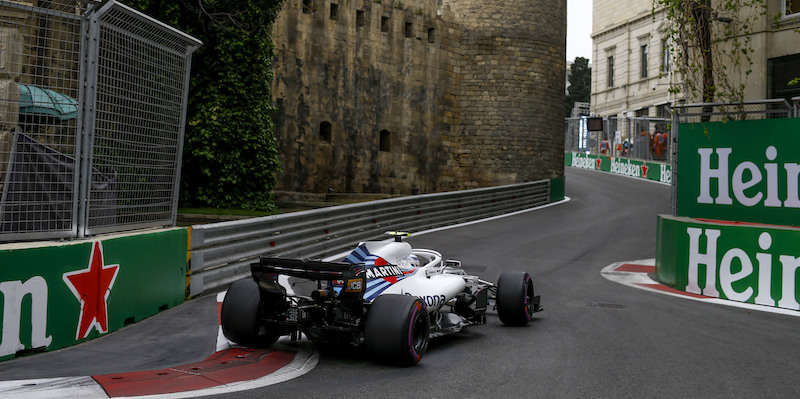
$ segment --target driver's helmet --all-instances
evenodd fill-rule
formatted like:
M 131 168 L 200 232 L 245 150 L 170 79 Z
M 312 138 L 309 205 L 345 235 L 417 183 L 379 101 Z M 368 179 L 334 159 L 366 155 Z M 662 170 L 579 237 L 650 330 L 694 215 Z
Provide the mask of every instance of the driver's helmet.
M 397 266 L 402 270 L 411 270 L 420 266 L 420 262 L 417 256 L 413 254 L 405 257 L 397 257 Z

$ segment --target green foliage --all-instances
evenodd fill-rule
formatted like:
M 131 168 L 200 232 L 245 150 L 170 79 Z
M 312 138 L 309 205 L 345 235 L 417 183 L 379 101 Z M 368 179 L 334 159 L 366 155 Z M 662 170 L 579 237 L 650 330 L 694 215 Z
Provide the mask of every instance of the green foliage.
M 570 68 L 570 74 L 567 101 L 566 117 L 569 117 L 574 106 L 575 102 L 589 102 L 591 90 L 591 70 L 588 59 L 583 57 L 576 57 Z
M 272 75 L 273 44 L 270 35 L 270 28 L 280 9 L 283 0 L 182 0 L 167 2 L 156 0 L 127 0 L 127 4 L 201 40 L 204 44 L 193 56 L 182 170 L 181 206 L 275 210 L 271 195 L 276 183 L 275 174 L 280 168 L 270 114 L 272 110 L 270 86 Z
M 673 57 L 678 61 L 673 64 L 683 78 L 682 86 L 676 91 L 682 91 L 690 101 L 700 99 L 704 102 L 722 101 L 727 102 L 739 102 L 744 101 L 746 82 L 752 72 L 754 48 L 753 39 L 754 28 L 759 26 L 758 21 L 767 13 L 767 0 L 653 0 L 653 15 L 662 12 L 669 25 L 668 31 Z

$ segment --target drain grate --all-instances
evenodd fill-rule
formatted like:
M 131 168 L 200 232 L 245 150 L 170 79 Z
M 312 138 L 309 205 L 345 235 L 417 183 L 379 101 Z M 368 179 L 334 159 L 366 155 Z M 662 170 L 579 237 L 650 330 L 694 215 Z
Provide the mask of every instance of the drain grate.
M 584 307 L 591 308 L 614 309 L 626 309 L 626 306 L 622 304 L 615 303 L 597 302 L 586 302 L 588 303 L 584 303 Z

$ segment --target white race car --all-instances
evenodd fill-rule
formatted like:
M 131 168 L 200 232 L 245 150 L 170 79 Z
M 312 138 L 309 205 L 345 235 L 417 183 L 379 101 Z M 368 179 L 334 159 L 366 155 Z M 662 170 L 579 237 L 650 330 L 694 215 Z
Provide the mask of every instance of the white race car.
M 410 234 L 401 232 L 387 232 L 394 240 L 362 242 L 341 262 L 261 257 L 258 263 L 251 264 L 252 277 L 234 282 L 226 294 L 221 311 L 221 323 L 224 335 L 233 342 L 247 346 L 271 346 L 280 336 L 289 335 L 296 340 L 301 332 L 312 340 L 365 346 L 367 351 L 377 361 L 399 365 L 413 365 L 418 363 L 425 352 L 430 338 L 458 332 L 465 326 L 485 324 L 487 306 L 493 304 L 501 321 L 506 325 L 523 326 L 529 323 L 534 313 L 542 310 L 539 296 L 535 296 L 532 279 L 527 272 L 503 272 L 496 285 L 464 272 L 459 261 L 443 260 L 441 253 L 426 249 L 414 249 L 401 239 Z M 307 291 L 304 296 L 295 292 L 303 290 Z

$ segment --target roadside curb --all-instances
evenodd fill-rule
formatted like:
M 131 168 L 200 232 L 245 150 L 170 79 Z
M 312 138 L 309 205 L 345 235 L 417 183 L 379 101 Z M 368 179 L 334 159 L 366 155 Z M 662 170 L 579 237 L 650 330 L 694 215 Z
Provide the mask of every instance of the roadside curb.
M 233 348 L 219 331 L 216 351 L 202 362 L 161 369 L 91 376 L 0 381 L 0 398 L 49 398 L 58 397 L 81 398 L 130 398 L 156 395 L 160 398 L 185 398 L 229 393 L 259 388 L 283 382 L 304 375 L 315 367 L 319 358 L 310 341 L 297 341 L 281 340 L 269 349 Z M 219 312 L 223 296 L 219 296 L 217 306 Z
M 800 317 L 800 312 L 791 310 L 733 301 L 690 293 L 680 291 L 665 285 L 653 279 L 650 275 L 655 273 L 655 259 L 639 260 L 613 263 L 603 268 L 600 274 L 605 278 L 611 281 L 628 286 L 652 292 L 703 302 L 764 312 L 782 314 L 796 317 Z

